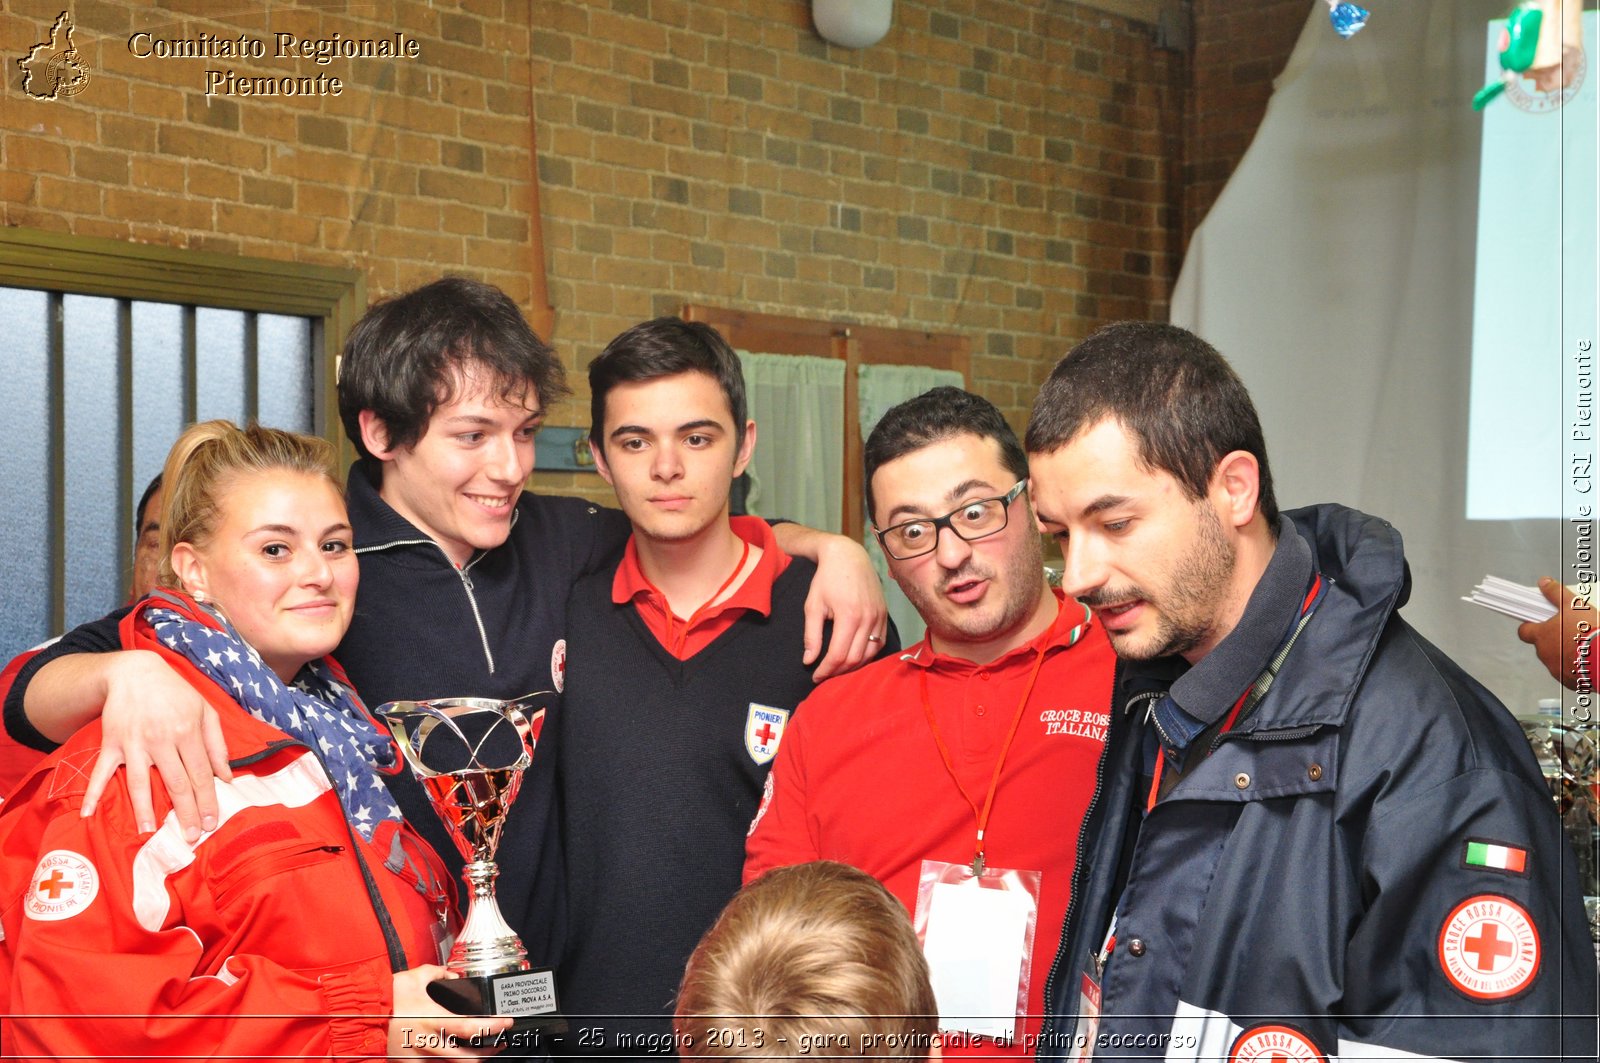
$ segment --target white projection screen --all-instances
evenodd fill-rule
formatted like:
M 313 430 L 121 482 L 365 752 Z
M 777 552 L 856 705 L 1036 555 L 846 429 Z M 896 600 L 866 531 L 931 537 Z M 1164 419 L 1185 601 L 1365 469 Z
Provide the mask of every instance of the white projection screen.
M 1563 106 L 1522 109 L 1507 93 L 1481 113 L 1469 101 L 1497 63 L 1493 23 L 1506 15 L 1506 0 L 1362 0 L 1372 13 L 1367 28 L 1346 42 L 1330 30 L 1324 5 L 1315 5 L 1250 149 L 1191 243 L 1174 295 L 1172 319 L 1215 343 L 1240 371 L 1261 410 L 1280 501 L 1286 507 L 1334 500 L 1389 519 L 1405 539 L 1413 586 L 1403 615 L 1517 711 L 1562 693 L 1504 617 L 1459 601 L 1487 573 L 1530 584 L 1543 574 L 1571 583 L 1593 578 L 1592 437 L 1582 430 L 1593 389 L 1592 349 L 1596 336 L 1595 19 L 1586 13 L 1582 83 Z

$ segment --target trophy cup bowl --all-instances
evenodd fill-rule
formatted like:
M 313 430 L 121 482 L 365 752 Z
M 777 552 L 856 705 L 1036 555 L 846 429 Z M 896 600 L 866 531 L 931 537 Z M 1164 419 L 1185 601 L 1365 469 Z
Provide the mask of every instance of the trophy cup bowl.
M 537 743 L 536 722 L 542 728 L 544 710 L 529 712 L 534 695 L 509 701 L 464 697 L 387 703 L 377 710 L 395 737 L 405 759 L 464 858 L 463 876 L 469 891 L 468 911 L 445 966 L 459 977 L 433 982 L 427 990 L 433 999 L 456 1014 L 507 1015 L 515 1020 L 512 1031 L 566 1029 L 558 1011 L 552 968 L 532 968 L 523 945 L 498 908 L 493 889 L 498 870 L 494 860 L 503 827 Z

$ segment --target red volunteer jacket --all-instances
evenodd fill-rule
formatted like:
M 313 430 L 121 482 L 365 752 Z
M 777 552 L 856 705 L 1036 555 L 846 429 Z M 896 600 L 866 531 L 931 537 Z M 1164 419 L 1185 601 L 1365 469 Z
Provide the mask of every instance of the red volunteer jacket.
M 99 723 L 86 727 L 31 772 L 0 811 L 0 987 L 7 996 L 0 1053 L 46 1057 L 133 1055 L 180 1057 L 385 1057 L 394 970 L 440 960 L 435 930 L 454 908 L 438 858 L 408 830 L 380 832 L 376 846 L 350 829 L 324 769 L 308 747 L 252 717 L 182 658 L 157 644 L 137 609 L 121 625 L 125 646 L 158 651 L 218 709 L 235 779 L 218 785 L 221 824 L 192 845 L 184 840 L 161 787 L 153 793 L 158 830 L 139 835 L 121 771 L 89 819 L 78 811 L 102 739 Z

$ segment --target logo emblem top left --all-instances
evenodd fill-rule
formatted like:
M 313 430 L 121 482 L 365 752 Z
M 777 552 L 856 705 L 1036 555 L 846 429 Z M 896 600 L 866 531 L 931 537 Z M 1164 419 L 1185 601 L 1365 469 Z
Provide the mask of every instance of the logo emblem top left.
M 69 12 L 63 11 L 52 26 L 48 37 L 33 46 L 25 57 L 16 60 L 23 74 L 21 87 L 26 95 L 34 99 L 49 100 L 73 96 L 83 91 L 90 79 L 90 69 L 87 61 L 77 48 L 73 40 L 74 26 Z

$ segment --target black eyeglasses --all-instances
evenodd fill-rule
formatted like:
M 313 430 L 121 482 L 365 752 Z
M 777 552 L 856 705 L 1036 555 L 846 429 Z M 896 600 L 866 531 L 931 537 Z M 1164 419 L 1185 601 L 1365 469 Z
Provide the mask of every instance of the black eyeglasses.
M 909 520 L 874 532 L 886 553 L 893 559 L 904 560 L 924 555 L 936 549 L 939 529 L 947 528 L 963 540 L 972 542 L 997 533 L 1008 527 L 1009 507 L 1026 489 L 1027 480 L 1019 480 L 1005 495 L 971 501 L 941 517 Z

